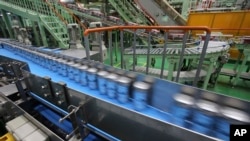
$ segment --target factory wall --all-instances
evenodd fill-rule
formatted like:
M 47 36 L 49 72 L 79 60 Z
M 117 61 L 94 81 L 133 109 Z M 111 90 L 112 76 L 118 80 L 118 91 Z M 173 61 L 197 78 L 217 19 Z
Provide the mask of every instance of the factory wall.
M 236 11 L 230 12 L 232 11 L 228 12 L 214 12 L 190 13 L 189 16 L 188 20 L 187 25 L 192 26 L 207 26 L 211 28 L 214 28 L 213 32 L 219 31 L 223 33 L 224 34 L 232 34 L 236 36 L 239 35 L 250 35 L 250 30 L 246 30 L 246 28 L 250 29 L 250 11 Z M 221 30 L 216 30 L 216 29 L 220 29 Z

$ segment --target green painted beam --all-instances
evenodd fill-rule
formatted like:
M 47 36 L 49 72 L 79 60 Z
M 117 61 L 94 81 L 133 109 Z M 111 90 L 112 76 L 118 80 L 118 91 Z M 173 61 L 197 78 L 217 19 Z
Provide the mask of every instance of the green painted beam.
M 8 32 L 10 36 L 10 38 L 14 38 L 13 31 L 12 29 L 10 20 L 7 14 L 6 15 L 6 11 L 2 10 L 1 11 L 1 12 L 3 16 L 4 21 L 6 25 Z
M 2 32 L 0 34 L 2 33 L 4 38 L 7 38 L 7 34 L 5 30 L 5 27 L 1 25 L 0 26 Z
M 4 1 L 0 1 L 0 9 L 11 12 L 12 13 L 16 15 L 18 15 L 29 19 L 34 21 L 38 21 L 39 19 L 38 14 L 34 11 L 30 11 L 32 10 L 27 9 L 14 5 L 10 3 L 8 3 Z
M 40 35 L 42 40 L 43 46 L 48 47 L 48 43 L 46 37 L 44 26 L 40 23 L 42 22 L 38 22 L 38 26 L 40 31 Z
M 124 20 L 128 22 L 128 21 L 132 21 L 134 20 L 129 17 L 129 16 L 125 14 L 122 8 L 122 7 L 119 6 L 115 0 L 109 0 L 109 2 L 115 9 L 120 15 Z
M 39 37 L 39 32 L 37 30 L 36 26 L 37 26 L 35 21 L 32 21 L 32 27 L 34 34 L 35 42 L 37 46 L 41 46 L 40 40 Z

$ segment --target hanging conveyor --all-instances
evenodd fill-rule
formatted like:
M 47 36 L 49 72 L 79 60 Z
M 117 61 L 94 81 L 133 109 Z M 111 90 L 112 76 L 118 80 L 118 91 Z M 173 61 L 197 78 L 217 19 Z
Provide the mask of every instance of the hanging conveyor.
M 138 5 L 144 12 L 147 15 L 152 18 L 152 20 L 156 22 L 159 25 L 180 25 L 186 25 L 186 20 L 166 1 L 168 0 L 134 0 Z

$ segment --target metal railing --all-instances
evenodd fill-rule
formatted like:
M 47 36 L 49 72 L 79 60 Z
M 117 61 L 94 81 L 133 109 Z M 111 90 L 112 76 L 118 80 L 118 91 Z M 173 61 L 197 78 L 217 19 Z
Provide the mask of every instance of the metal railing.
M 165 40 L 163 48 L 162 57 L 162 63 L 160 75 L 160 78 L 163 78 L 164 67 L 166 58 L 166 50 L 168 47 L 168 37 L 169 31 L 174 30 L 180 30 L 184 31 L 184 37 L 183 39 L 181 53 L 179 54 L 178 69 L 176 79 L 177 83 L 178 82 L 180 75 L 181 67 L 183 60 L 184 52 L 190 31 L 197 30 L 205 31 L 206 33 L 204 43 L 200 53 L 199 62 L 193 83 L 194 87 L 195 86 L 197 85 L 202 66 L 203 62 L 205 58 L 207 48 L 210 37 L 211 31 L 209 28 L 203 26 L 199 27 L 195 26 L 114 26 L 112 27 L 105 27 L 85 30 L 84 35 L 86 54 L 88 61 L 90 58 L 90 47 L 88 35 L 92 33 L 97 33 L 101 37 L 102 32 L 107 32 L 111 33 L 114 30 L 118 30 L 120 31 L 120 35 L 121 63 L 121 68 L 124 69 L 124 45 L 123 40 L 124 30 L 129 30 L 127 29 L 134 31 L 133 34 L 133 43 L 132 47 L 133 51 L 133 55 L 132 58 L 135 63 L 136 59 L 136 48 L 137 30 L 141 30 L 141 29 L 150 31 L 149 32 L 148 41 L 148 48 L 147 52 L 148 52 L 146 61 L 147 59 L 146 68 L 147 66 L 146 74 L 148 73 L 149 63 L 149 55 L 151 40 L 151 30 L 154 29 L 160 30 L 164 31 L 164 38 Z M 111 51 L 112 49 L 112 36 L 109 36 L 109 47 Z M 99 38 L 100 48 L 100 54 L 103 54 L 102 53 L 102 49 L 101 38 Z M 131 70 L 135 72 L 135 64 L 134 62 Z M 100 56 L 100 60 L 102 63 L 103 59 L 103 56 L 101 55 Z M 111 61 L 112 59 L 112 54 L 110 54 L 110 55 Z M 112 65 L 112 61 L 110 63 L 111 67 Z
M 76 23 L 80 25 L 81 29 L 85 29 L 84 30 L 88 28 L 78 19 L 80 18 L 77 18 L 74 14 L 71 9 L 67 8 L 67 6 L 63 3 L 59 2 L 60 5 L 71 15 Z

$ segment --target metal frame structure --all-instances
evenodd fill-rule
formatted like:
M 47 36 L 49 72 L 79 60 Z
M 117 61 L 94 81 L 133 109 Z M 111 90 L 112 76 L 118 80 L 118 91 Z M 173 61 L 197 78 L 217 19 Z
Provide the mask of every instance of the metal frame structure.
M 68 84 L 60 82 L 53 82 L 47 77 L 42 77 L 31 73 L 25 69 L 22 72 L 24 77 L 18 79 L 26 84 L 24 85 L 19 85 L 18 89 L 22 98 L 21 102 L 22 104 L 16 106 L 18 110 L 20 107 L 27 112 L 33 108 L 33 106 L 24 106 L 31 104 L 35 101 L 44 105 L 50 109 L 55 111 L 61 115 L 60 122 L 69 117 L 71 122 L 73 129 L 66 137 L 82 138 L 86 137 L 89 133 L 93 132 L 106 139 L 111 140 L 141 140 L 150 140 L 155 139 L 170 138 L 174 140 L 193 140 L 197 139 L 202 140 L 218 140 L 213 138 L 194 132 L 195 128 L 191 130 L 186 127 L 184 128 L 179 125 L 173 124 L 169 121 L 171 109 L 182 106 L 196 113 L 196 110 L 200 111 L 208 117 L 212 115 L 221 118 L 225 118 L 223 114 L 217 111 L 206 111 L 207 109 L 200 109 L 195 105 L 191 105 L 191 109 L 184 101 L 176 99 L 179 95 L 191 94 L 192 98 L 201 102 L 205 100 L 216 103 L 223 112 L 224 107 L 239 108 L 246 112 L 245 114 L 249 114 L 249 102 L 244 101 L 227 97 L 191 87 L 169 82 L 156 78 L 152 89 L 151 102 L 148 103 L 147 110 L 136 111 L 133 107 L 133 98 L 125 104 L 100 94 L 98 89 L 91 89 L 72 79 L 70 74 L 72 65 L 79 69 L 80 65 L 76 66 L 69 62 L 65 64 L 67 71 L 67 75 L 59 78 Z M 8 50 L 19 56 L 26 58 L 26 61 L 31 61 L 38 65 L 41 65 L 41 69 L 50 69 L 47 71 L 53 71 L 51 77 L 58 75 L 65 68 L 61 65 L 62 61 L 61 58 L 53 57 L 53 53 L 47 53 L 33 47 L 24 45 L 20 47 L 20 44 L 6 40 L 7 41 L 1 41 L 4 46 L 4 50 Z M 81 60 L 83 64 L 88 64 L 93 67 L 97 67 L 98 63 L 89 60 L 90 58 L 87 60 Z M 107 30 L 104 28 L 97 29 L 85 30 L 85 36 L 93 32 Z M 193 29 L 207 30 L 209 34 L 209 29 L 202 27 L 193 27 Z M 146 76 L 137 74 L 138 79 L 144 79 Z M 113 68 L 107 67 L 103 69 L 109 70 Z M 50 131 L 48 135 L 55 137 Z M 244 122 L 249 122 L 249 119 L 244 119 Z M 177 115 L 172 115 L 175 120 Z M 180 27 L 184 29 L 190 29 L 185 27 Z M 47 131 L 46 126 L 44 130 L 45 133 Z M 143 132 L 136 132 L 141 130 L 143 128 Z M 124 134 L 121 133 L 130 133 L 130 135 Z M 147 111 L 152 109 L 152 113 Z M 215 123 L 225 123 L 223 121 Z M 62 138 L 57 138 L 57 140 L 62 140 Z M 74 76 L 78 76 L 81 74 L 76 74 Z M 179 136 L 180 133 L 185 136 Z M 194 121 L 195 122 L 195 117 L 192 117 Z M 111 26 L 108 30 L 112 30 Z M 178 27 L 171 27 L 174 29 Z M 158 115 L 156 119 L 155 115 Z M 119 130 L 116 130 L 118 126 Z M 220 103 L 222 101 L 225 103 Z
M 146 56 L 147 59 L 146 64 L 146 68 L 145 74 L 149 74 L 149 58 L 151 50 L 162 50 L 156 56 L 162 58 L 162 65 L 160 71 L 160 78 L 163 78 L 165 61 L 168 57 L 170 64 L 168 71 L 168 75 L 167 80 L 173 80 L 179 82 L 181 72 L 181 68 L 182 64 L 184 58 L 194 58 L 198 59 L 197 71 L 194 71 L 195 75 L 191 78 L 195 87 L 200 79 L 200 73 L 202 69 L 203 62 L 205 58 L 210 58 L 209 68 L 207 72 L 203 86 L 203 88 L 207 88 L 210 77 L 213 72 L 213 66 L 215 62 L 217 62 L 218 57 L 225 55 L 225 54 L 229 48 L 229 46 L 226 42 L 221 44 L 219 49 L 216 52 L 213 48 L 208 50 L 210 50 L 210 54 L 207 54 L 208 43 L 210 39 L 210 34 L 211 32 L 209 28 L 203 27 L 190 27 L 184 26 L 180 27 L 174 26 L 117 26 L 113 27 L 107 27 L 92 29 L 87 29 L 84 33 L 85 45 L 87 57 L 89 60 L 89 43 L 88 34 L 96 32 L 100 34 L 105 31 L 110 32 L 114 30 L 120 30 L 120 39 L 123 39 L 124 30 L 133 30 L 133 44 L 129 53 L 124 50 L 124 46 L 123 42 L 120 42 L 121 52 L 121 68 L 126 70 L 124 62 L 128 62 L 125 56 L 132 56 L 133 63 L 132 64 L 132 71 L 136 71 L 136 57 L 141 55 L 142 56 Z M 152 49 L 150 46 L 150 36 L 149 36 L 148 42 L 149 46 L 145 49 L 143 49 L 143 55 L 136 47 L 137 31 L 142 29 L 149 31 L 149 35 L 151 34 L 150 30 L 155 29 L 165 31 L 164 37 L 165 41 L 164 45 L 162 49 Z M 193 48 L 187 48 L 186 45 L 187 39 L 189 32 L 194 30 L 202 30 L 207 32 L 204 42 L 198 47 L 193 50 L 191 54 L 187 53 Z M 181 30 L 185 32 L 183 42 L 177 48 L 169 47 L 170 45 L 167 40 L 168 38 L 168 34 L 170 30 Z M 176 73 L 174 76 L 174 66 L 177 65 Z M 112 61 L 112 53 L 110 57 Z M 111 51 L 113 46 L 110 46 Z M 167 52 L 173 52 L 172 54 Z M 111 61 L 111 66 L 113 65 Z M 172 78 L 175 77 L 175 79 Z

